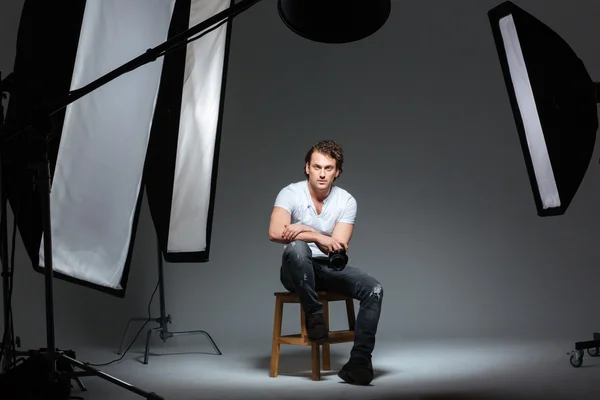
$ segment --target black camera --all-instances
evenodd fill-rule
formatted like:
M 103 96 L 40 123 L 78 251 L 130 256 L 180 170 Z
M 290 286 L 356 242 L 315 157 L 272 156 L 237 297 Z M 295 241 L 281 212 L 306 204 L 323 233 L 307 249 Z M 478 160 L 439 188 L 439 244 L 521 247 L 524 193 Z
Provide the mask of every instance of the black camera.
M 337 252 L 333 252 L 329 253 L 329 257 L 328 264 L 329 262 L 329 267 L 337 271 L 343 270 L 346 266 L 348 262 L 348 257 L 345 250 L 343 249 Z

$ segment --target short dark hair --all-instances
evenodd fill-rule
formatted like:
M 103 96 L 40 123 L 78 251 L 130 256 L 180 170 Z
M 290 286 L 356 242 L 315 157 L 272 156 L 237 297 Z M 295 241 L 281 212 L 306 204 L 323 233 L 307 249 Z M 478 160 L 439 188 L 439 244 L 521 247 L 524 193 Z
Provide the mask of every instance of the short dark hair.
M 336 142 L 332 140 L 322 140 L 311 147 L 307 153 L 305 157 L 305 166 L 310 163 L 312 155 L 315 151 L 332 158 L 336 161 L 336 168 L 340 171 L 338 176 L 342 174 L 343 170 L 343 166 L 344 156 L 342 147 Z M 303 174 L 308 178 L 305 169 Z

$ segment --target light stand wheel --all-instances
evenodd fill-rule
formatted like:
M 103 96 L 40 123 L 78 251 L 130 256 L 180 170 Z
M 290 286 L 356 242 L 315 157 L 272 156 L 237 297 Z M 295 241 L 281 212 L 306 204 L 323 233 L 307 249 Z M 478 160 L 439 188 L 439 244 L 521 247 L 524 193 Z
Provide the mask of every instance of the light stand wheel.
M 570 359 L 570 365 L 576 368 L 582 367 L 581 366 L 583 362 L 584 352 L 581 350 L 576 350 L 571 354 Z

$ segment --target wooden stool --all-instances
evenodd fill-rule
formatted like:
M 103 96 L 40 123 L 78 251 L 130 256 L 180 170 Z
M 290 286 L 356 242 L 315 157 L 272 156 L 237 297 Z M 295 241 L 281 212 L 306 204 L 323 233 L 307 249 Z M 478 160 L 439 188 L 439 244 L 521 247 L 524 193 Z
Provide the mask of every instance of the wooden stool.
M 329 302 L 336 301 L 345 301 L 348 321 L 349 330 L 334 331 L 330 331 L 327 339 L 322 340 L 315 342 L 311 342 L 308 338 L 305 317 L 305 313 L 301 305 L 300 308 L 301 334 L 282 335 L 283 303 L 300 303 L 299 297 L 296 293 L 288 292 L 274 292 L 276 298 L 275 309 L 270 372 L 270 377 L 274 378 L 278 376 L 280 351 L 280 344 L 307 346 L 311 346 L 312 350 L 312 380 L 319 381 L 321 368 L 320 357 L 320 345 L 323 345 L 323 370 L 330 371 L 330 344 L 353 342 L 355 335 L 355 313 L 353 299 L 349 297 L 330 292 L 322 291 L 317 292 L 318 299 L 323 305 L 323 314 L 328 331 L 329 329 Z

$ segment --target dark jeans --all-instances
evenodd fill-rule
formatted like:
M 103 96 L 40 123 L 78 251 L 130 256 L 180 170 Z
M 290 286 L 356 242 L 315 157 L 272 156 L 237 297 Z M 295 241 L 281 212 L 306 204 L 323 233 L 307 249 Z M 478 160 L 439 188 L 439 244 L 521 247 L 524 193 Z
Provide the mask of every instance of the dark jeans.
M 312 253 L 307 243 L 303 241 L 293 241 L 285 246 L 282 258 L 281 275 L 280 279 L 283 285 L 288 291 L 298 293 L 302 307 L 306 314 L 322 313 L 323 306 L 317 299 L 316 291 L 327 290 L 351 297 L 360 301 L 359 311 L 356 318 L 355 337 L 354 345 L 350 355 L 370 358 L 375 344 L 375 339 L 381 310 L 383 295 L 382 285 L 373 277 L 357 268 L 347 265 L 342 271 L 337 271 L 328 267 L 327 259 L 312 258 Z

